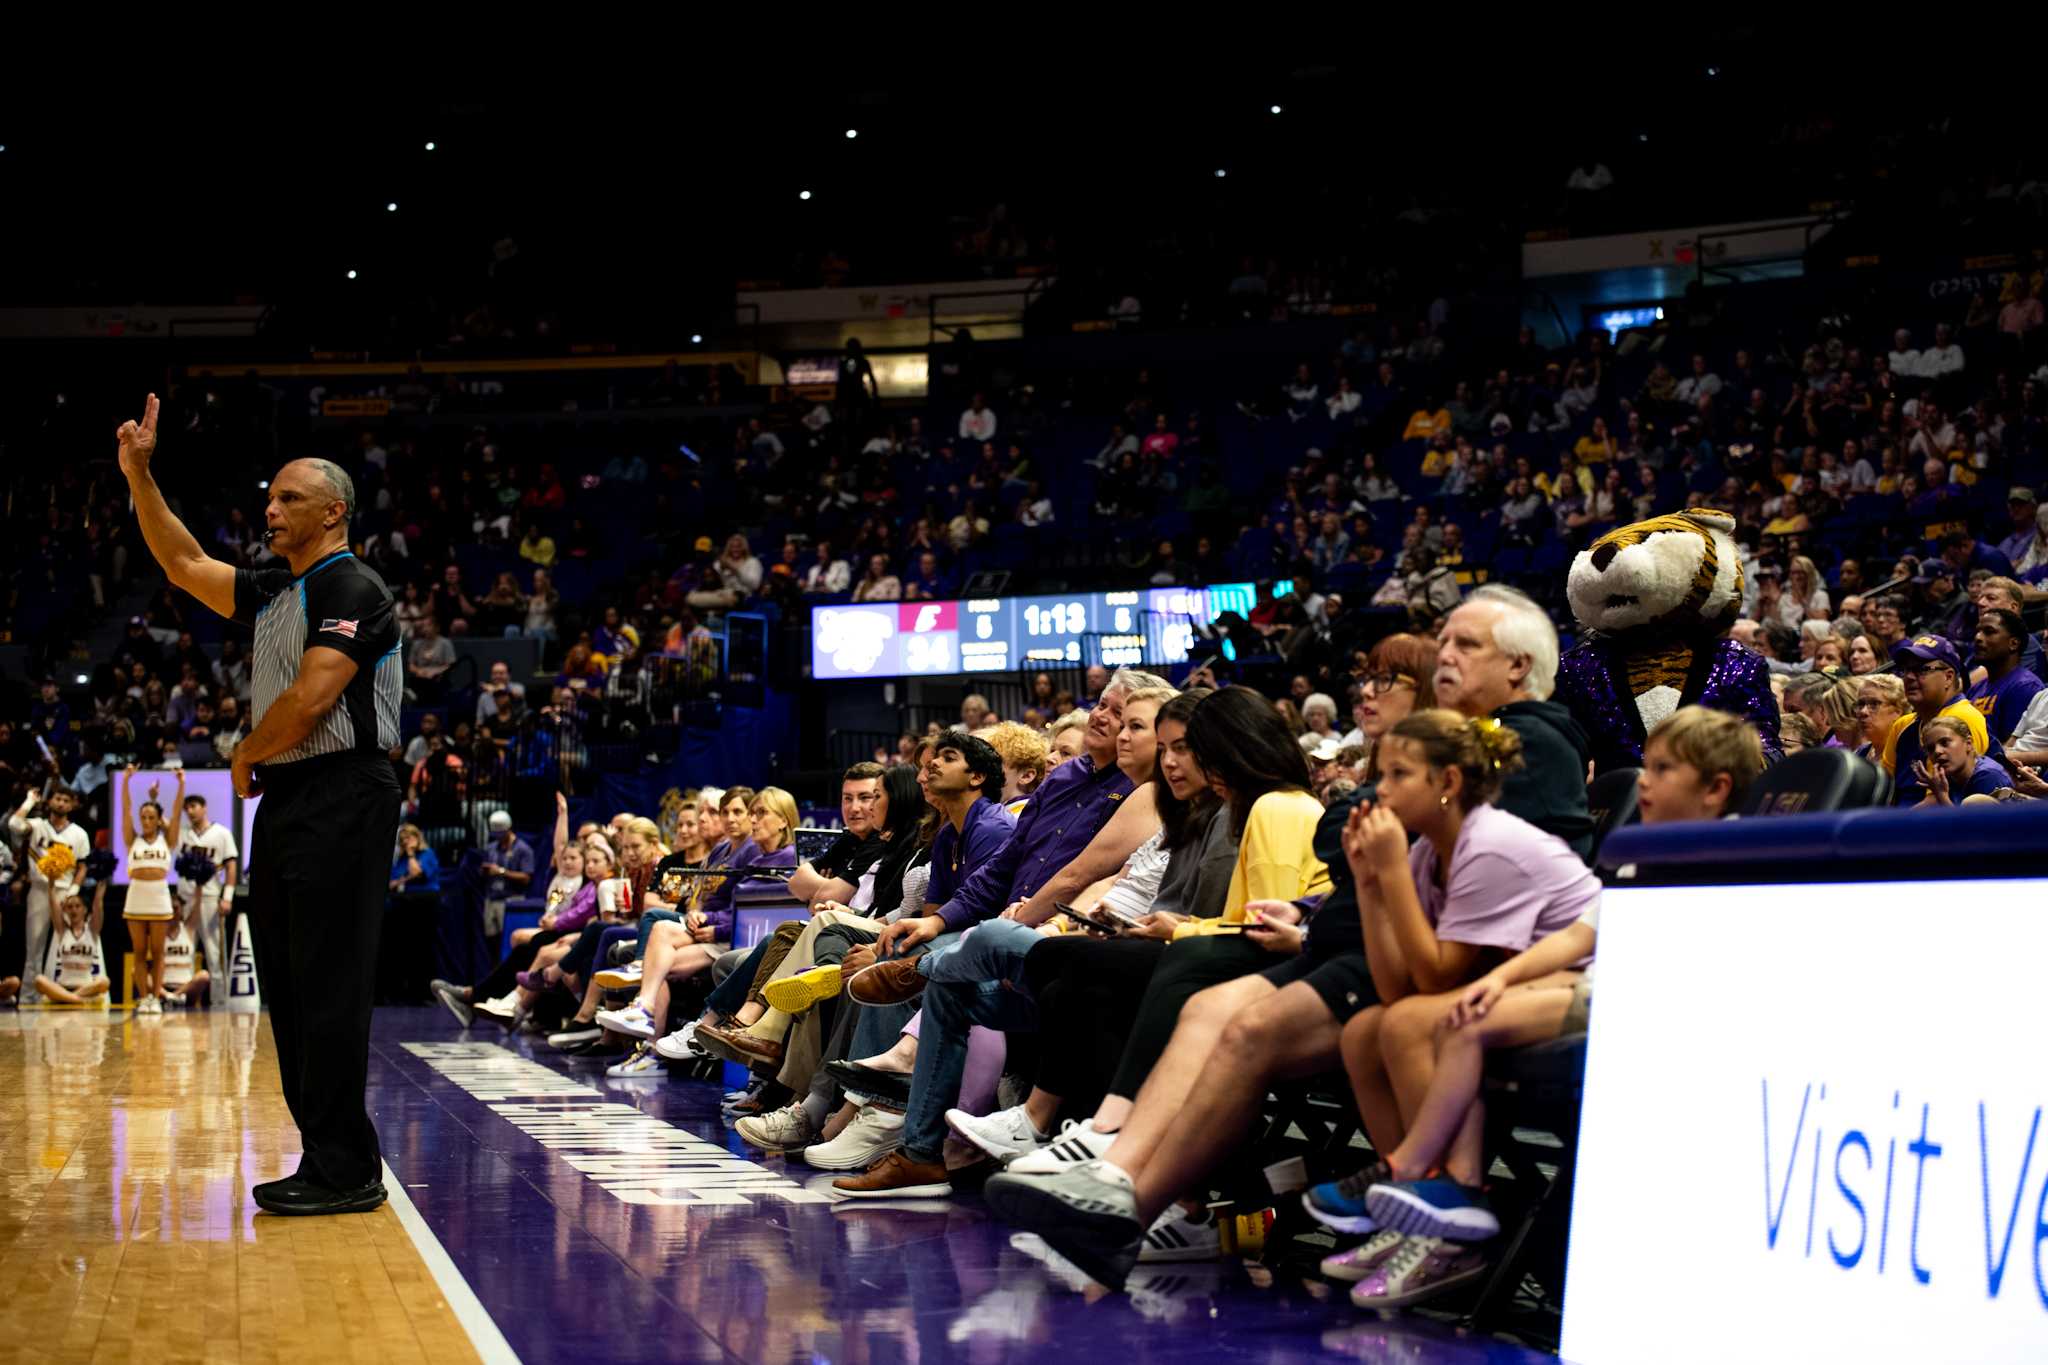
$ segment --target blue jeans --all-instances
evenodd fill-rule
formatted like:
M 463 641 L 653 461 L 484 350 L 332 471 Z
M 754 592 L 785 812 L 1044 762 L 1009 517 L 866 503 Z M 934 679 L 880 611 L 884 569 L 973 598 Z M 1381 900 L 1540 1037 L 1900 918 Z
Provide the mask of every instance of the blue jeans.
M 922 995 L 922 1014 L 916 1062 L 904 1129 L 904 1151 L 911 1159 L 923 1162 L 939 1162 L 947 1129 L 945 1111 L 957 1105 L 967 1059 L 970 1028 L 977 1024 L 1002 1032 L 1031 1032 L 1038 1027 L 1038 1008 L 1031 998 L 994 980 L 965 984 L 934 980 Z
M 979 923 L 962 937 L 942 936 L 934 942 L 945 946 L 934 948 L 919 960 L 918 971 L 930 981 L 963 984 L 1010 981 L 1022 984 L 1024 956 L 1044 937 L 1035 929 L 1012 920 L 993 919 Z
M 644 911 L 639 921 L 635 955 L 636 960 L 644 959 L 655 923 L 664 922 L 682 922 L 684 916 L 676 910 L 657 907 Z
M 709 995 L 705 1006 L 719 1018 L 731 1018 L 746 1004 L 754 979 L 769 946 L 773 941 L 772 936 L 763 939 L 752 951 L 740 967 L 725 978 Z

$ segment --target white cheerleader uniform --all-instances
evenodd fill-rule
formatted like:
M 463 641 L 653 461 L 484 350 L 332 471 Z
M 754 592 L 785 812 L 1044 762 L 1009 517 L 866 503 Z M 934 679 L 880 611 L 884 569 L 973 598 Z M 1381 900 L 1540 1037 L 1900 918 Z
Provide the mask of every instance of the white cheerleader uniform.
M 147 880 L 134 878 L 133 873 L 137 868 L 158 868 L 168 875 L 172 862 L 172 850 L 164 834 L 160 832 L 152 841 L 137 837 L 131 845 L 128 862 L 130 883 L 123 913 L 128 920 L 168 921 L 174 918 L 169 884 L 164 879 Z
M 166 940 L 160 975 L 160 987 L 174 993 L 173 998 L 183 1001 L 182 989 L 193 978 L 195 963 L 195 942 L 181 919 L 174 924 Z
M 100 941 L 88 926 L 74 933 L 60 925 L 52 941 L 46 966 L 51 977 L 66 990 L 77 991 L 105 978 L 105 967 Z

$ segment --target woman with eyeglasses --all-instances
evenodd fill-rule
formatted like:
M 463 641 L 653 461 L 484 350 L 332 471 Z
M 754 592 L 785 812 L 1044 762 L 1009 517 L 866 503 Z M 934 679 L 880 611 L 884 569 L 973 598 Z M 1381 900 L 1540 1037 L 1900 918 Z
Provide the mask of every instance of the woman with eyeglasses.
M 1370 748 L 1363 785 L 1369 788 L 1378 782 L 1380 767 L 1379 741 L 1413 710 L 1423 687 L 1433 679 L 1438 647 L 1424 637 L 1403 633 L 1384 637 L 1370 652 L 1355 713 L 1361 741 Z
M 1904 684 L 1896 674 L 1880 673 L 1862 678 L 1858 684 L 1858 694 L 1853 710 L 1863 741 L 1854 751 L 1859 757 L 1875 760 L 1877 751 L 1900 717 L 1907 713 Z

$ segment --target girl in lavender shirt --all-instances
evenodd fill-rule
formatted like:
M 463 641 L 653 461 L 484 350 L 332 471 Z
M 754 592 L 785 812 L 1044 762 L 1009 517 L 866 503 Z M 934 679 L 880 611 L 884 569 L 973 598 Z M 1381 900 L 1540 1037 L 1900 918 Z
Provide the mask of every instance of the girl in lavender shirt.
M 1491 804 L 1505 776 L 1522 765 L 1515 732 L 1488 717 L 1469 719 L 1444 709 L 1414 712 L 1386 737 L 1376 804 L 1355 809 L 1345 829 L 1344 848 L 1359 894 L 1367 961 L 1380 1004 L 1355 1015 L 1342 1034 L 1343 1058 L 1375 1151 L 1393 1152 L 1426 1093 L 1434 1062 L 1433 1035 L 1473 978 L 1597 908 L 1600 883 L 1567 844 Z M 1445 1291 L 1485 1273 L 1486 1258 L 1462 1246 L 1432 1238 L 1407 1239 L 1385 1230 L 1364 1245 L 1325 1263 L 1331 1274 L 1358 1281 L 1354 1303 L 1394 1307 Z M 1364 1190 L 1387 1174 L 1379 1164 L 1315 1193 L 1309 1210 L 1324 1222 L 1352 1231 L 1374 1230 L 1362 1207 Z

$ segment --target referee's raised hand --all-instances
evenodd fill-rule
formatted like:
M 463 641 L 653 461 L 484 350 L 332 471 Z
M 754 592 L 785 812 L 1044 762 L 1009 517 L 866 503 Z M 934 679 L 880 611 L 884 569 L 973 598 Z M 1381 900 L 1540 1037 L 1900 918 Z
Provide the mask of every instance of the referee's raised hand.
M 124 423 L 117 432 L 119 443 L 119 464 L 124 476 L 133 477 L 146 472 L 156 444 L 160 401 L 153 393 L 148 395 L 143 416 L 140 422 L 133 420 Z

